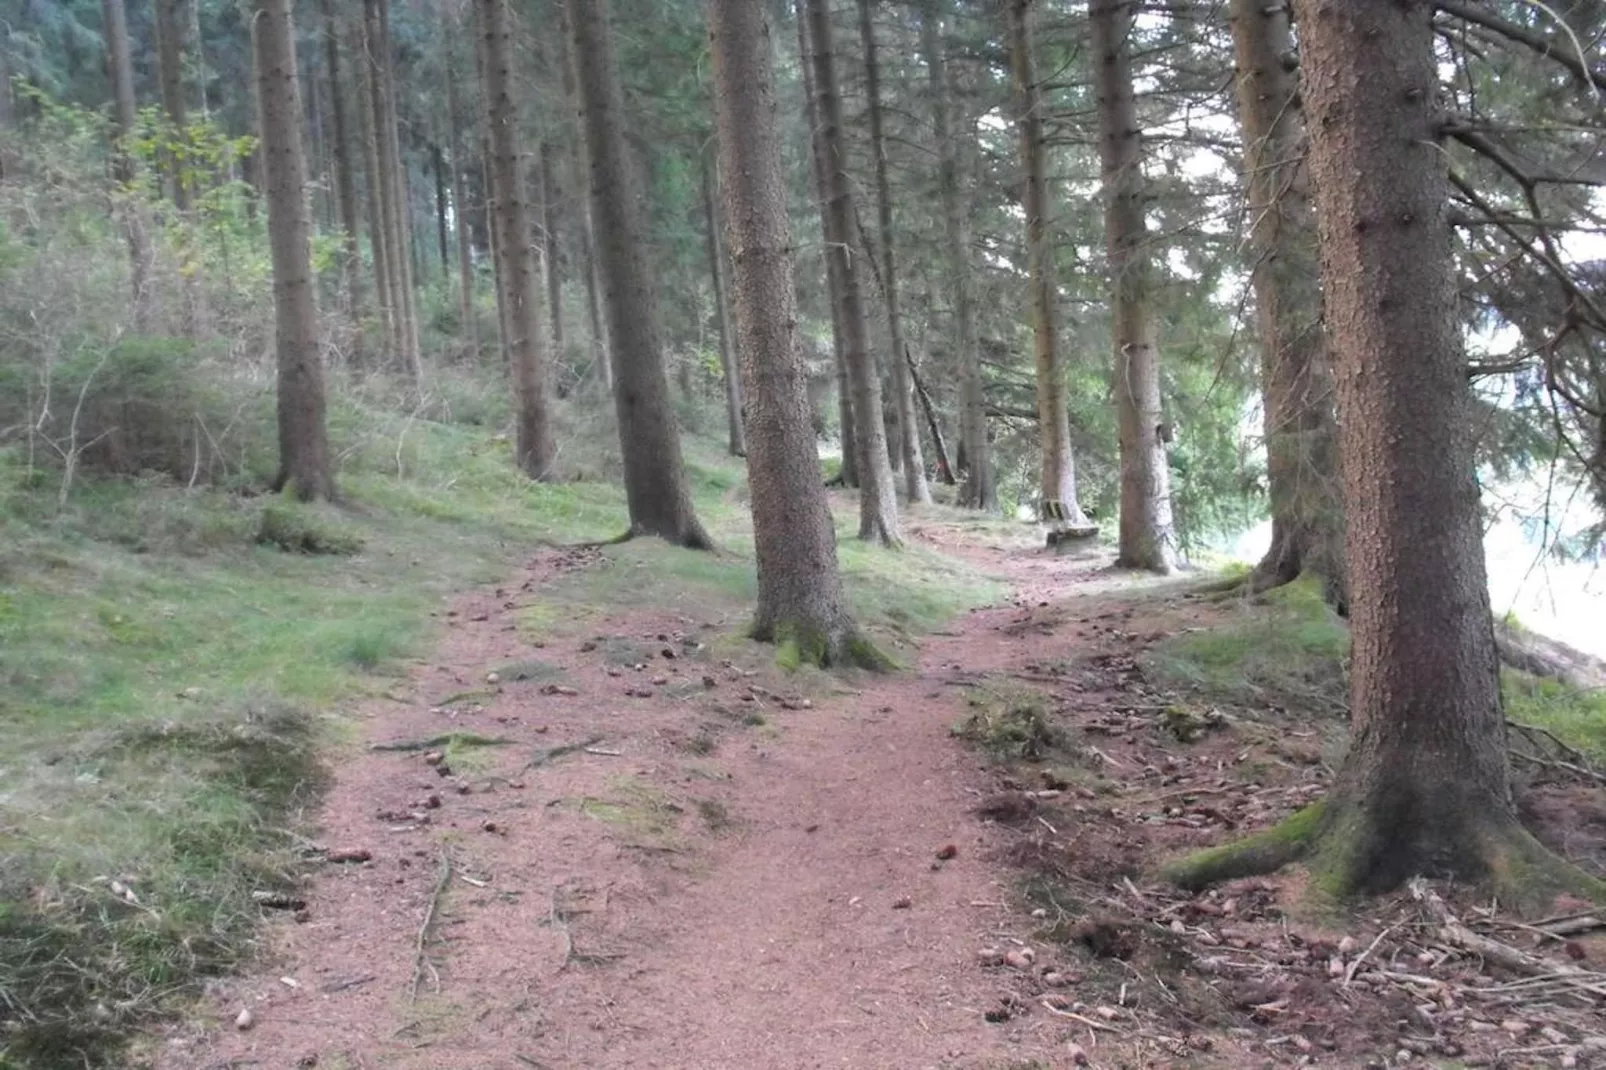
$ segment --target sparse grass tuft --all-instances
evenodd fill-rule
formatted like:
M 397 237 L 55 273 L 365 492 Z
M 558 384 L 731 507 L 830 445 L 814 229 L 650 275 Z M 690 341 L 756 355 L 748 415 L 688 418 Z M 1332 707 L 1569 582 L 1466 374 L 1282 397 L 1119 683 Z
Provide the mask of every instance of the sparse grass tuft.
M 328 510 L 286 500 L 271 502 L 262 509 L 256 538 L 258 542 L 287 552 L 320 555 L 349 555 L 361 552 L 364 543 L 360 536 L 330 516 Z
M 1348 708 L 1347 688 L 1349 639 L 1346 623 L 1325 604 L 1319 584 L 1302 580 L 1241 603 L 1226 621 L 1208 630 L 1179 635 L 1150 649 L 1140 660 L 1155 680 L 1191 690 L 1207 700 L 1234 703 L 1253 708 L 1280 708 L 1296 714 L 1343 716 Z M 1606 764 L 1606 693 L 1583 691 L 1565 684 L 1505 668 L 1502 673 L 1502 692 L 1507 716 L 1511 721 L 1542 728 L 1595 761 Z
M 1324 603 L 1319 585 L 1302 580 L 1268 592 L 1263 598 L 1243 601 L 1227 620 L 1207 630 L 1179 635 L 1147 651 L 1142 658 L 1143 668 L 1165 682 L 1193 690 L 1211 699 L 1253 707 L 1276 706 L 1299 712 L 1341 714 L 1346 707 L 1347 625 Z
M 999 761 L 1041 761 L 1064 744 L 1063 732 L 1051 723 L 1044 695 L 1033 690 L 1017 686 L 1001 690 L 981 689 L 968 700 L 973 711 L 953 729 L 953 734 L 981 748 Z
M 289 888 L 296 881 L 296 861 L 278 830 L 321 786 L 314 721 L 301 710 L 262 706 L 238 715 L 211 714 L 185 721 L 136 720 L 85 734 L 24 782 L 31 791 L 0 838 L 0 991 L 6 995 L 0 1066 L 117 1065 L 122 1033 L 174 996 L 192 991 L 201 977 L 234 968 L 251 949 L 259 912 L 251 892 Z
M 1581 691 L 1558 681 L 1541 679 L 1511 670 L 1502 672 L 1502 687 L 1507 717 L 1512 721 L 1545 729 L 1599 764 L 1606 765 L 1606 693 Z
M 128 1064 L 119 1043 L 141 1021 L 252 954 L 258 914 L 249 891 L 290 888 L 298 873 L 287 833 L 314 799 L 319 729 L 371 684 L 363 678 L 421 649 L 443 595 L 500 580 L 541 541 L 579 542 L 612 536 L 626 523 L 621 489 L 598 483 L 533 484 L 516 472 L 486 393 L 456 386 L 410 416 L 380 385 L 332 384 L 330 421 L 344 508 L 255 499 L 221 488 L 260 485 L 272 467 L 258 449 L 229 462 L 229 480 L 193 489 L 162 476 L 120 480 L 81 474 L 62 508 L 58 480 L 0 449 L 0 720 L 8 741 L 0 765 L 0 1068 L 119 1067 Z M 698 510 L 725 553 L 693 553 L 645 538 L 607 549 L 600 564 L 556 578 L 525 622 L 533 631 L 595 635 L 600 613 L 650 605 L 721 654 L 756 664 L 771 657 L 741 637 L 756 591 L 740 467 L 718 443 L 687 440 Z M 895 555 L 844 540 L 844 566 L 859 623 L 879 644 L 928 630 L 999 589 L 974 571 L 918 549 Z M 623 783 L 582 809 L 653 840 L 672 838 L 681 808 L 641 787 Z M 573 471 L 618 467 L 591 428 L 571 428 Z M 607 660 L 647 660 L 622 639 Z M 112 879 L 133 888 L 138 905 L 111 895 Z
M 700 799 L 696 804 L 699 813 L 709 831 L 717 834 L 728 830 L 732 824 L 732 819 L 726 806 L 718 800 L 706 799 Z

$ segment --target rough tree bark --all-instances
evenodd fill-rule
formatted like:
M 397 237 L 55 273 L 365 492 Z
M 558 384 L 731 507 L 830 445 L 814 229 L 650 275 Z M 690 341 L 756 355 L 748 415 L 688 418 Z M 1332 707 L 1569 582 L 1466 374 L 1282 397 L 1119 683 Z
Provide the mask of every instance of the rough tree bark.
M 894 481 L 889 460 L 879 378 L 869 344 L 854 237 L 854 212 L 846 166 L 841 99 L 837 88 L 829 0 L 808 0 L 806 5 L 819 130 L 822 185 L 826 195 L 821 206 L 829 229 L 826 256 L 838 263 L 842 288 L 842 332 L 844 357 L 852 390 L 852 406 L 860 488 L 860 538 L 898 547 L 901 543 Z
M 976 336 L 970 264 L 970 235 L 967 206 L 960 180 L 960 142 L 952 128 L 951 105 L 953 95 L 947 72 L 943 25 L 949 0 L 928 0 L 921 13 L 921 47 L 928 74 L 934 133 L 938 154 L 938 177 L 944 224 L 944 253 L 953 319 L 953 344 L 956 348 L 960 385 L 961 446 L 967 462 L 966 480 L 960 494 L 960 504 L 990 512 L 998 509 L 997 487 L 988 438 L 982 378 Z
M 122 0 L 103 0 L 102 6 L 109 78 L 113 89 L 115 129 L 114 158 L 114 176 L 128 194 L 117 210 L 129 245 L 131 269 L 133 325 L 137 333 L 150 330 L 155 295 L 152 287 L 153 251 L 137 195 L 132 189 L 137 177 L 135 158 L 128 149 L 127 142 L 133 133 L 138 118 L 125 7 Z M 10 86 L 0 86 L 0 94 L 9 95 Z
M 610 396 L 614 389 L 613 370 L 606 322 L 603 314 L 596 253 L 595 228 L 586 178 L 584 153 L 578 148 L 584 136 L 577 118 L 580 111 L 574 66 L 569 56 L 567 32 L 556 35 L 564 96 L 572 122 L 565 124 L 572 146 L 567 155 L 570 166 L 570 187 L 575 193 L 579 209 L 574 213 L 580 244 L 582 281 L 585 288 L 593 367 Z
M 811 179 L 820 208 L 822 252 L 826 267 L 828 296 L 832 328 L 833 365 L 837 382 L 839 429 L 841 456 L 838 479 L 842 487 L 855 488 L 859 487 L 858 460 L 859 451 L 854 429 L 852 393 L 845 355 L 843 322 L 842 318 L 843 290 L 839 260 L 825 254 L 831 248 L 830 225 L 825 207 L 827 196 L 822 162 L 823 149 L 813 69 L 809 59 L 811 52 L 805 0 L 794 0 L 800 65 L 802 69 L 806 121 L 810 135 L 809 157 Z
M 741 377 L 733 359 L 730 341 L 730 315 L 725 282 L 725 258 L 720 235 L 720 218 L 716 203 L 714 168 L 705 157 L 703 162 L 702 183 L 707 252 L 715 313 L 720 362 L 725 388 L 728 428 L 728 449 L 733 456 L 745 456 L 747 451 L 743 397 Z
M 383 131 L 386 113 L 380 59 L 384 45 L 376 0 L 364 0 L 361 36 L 364 98 L 363 115 L 365 163 L 376 290 L 379 300 L 383 329 L 386 359 L 394 359 L 405 354 L 404 330 L 399 281 L 399 262 L 404 253 L 395 244 L 392 201 L 396 187 L 387 178 L 387 156 L 384 150 Z
M 562 278 L 558 221 L 558 200 L 560 196 L 551 162 L 552 147 L 548 142 L 542 142 L 539 149 L 539 181 L 541 198 L 542 244 L 553 353 L 561 358 L 565 347 L 565 338 L 562 303 Z
M 361 278 L 357 192 L 350 139 L 349 115 L 341 63 L 341 35 L 332 0 L 320 0 L 332 127 L 332 154 L 342 246 L 341 265 L 342 308 L 352 324 L 353 360 L 360 365 L 363 361 Z
M 448 199 L 445 154 L 440 144 L 430 144 L 430 159 L 434 180 L 434 202 L 436 226 L 437 252 L 443 276 L 449 277 L 450 265 L 450 256 L 448 238 Z
M 474 0 L 480 38 L 482 87 L 490 144 L 490 186 L 498 289 L 502 303 L 506 352 L 515 394 L 515 459 L 521 470 L 535 480 L 554 480 L 555 449 L 548 413 L 546 359 L 539 312 L 538 283 L 530 241 L 529 215 L 520 174 L 517 135 L 517 109 L 512 97 L 511 44 L 512 31 L 508 0 Z
M 752 431 L 748 461 L 758 580 L 758 601 L 753 636 L 792 647 L 798 659 L 825 665 L 883 663 L 873 649 L 858 638 L 845 608 L 832 521 L 818 471 L 805 364 L 799 339 L 785 179 L 782 172 L 771 36 L 766 6 L 747 0 L 709 0 L 708 17 L 712 44 L 719 160 L 732 265 L 732 289 L 736 336 Z
M 632 534 L 655 535 L 691 549 L 714 548 L 694 512 L 686 483 L 665 370 L 656 295 L 644 256 L 641 205 L 624 135 L 623 107 L 606 0 L 569 0 L 566 13 L 590 174 L 591 201 L 609 329 L 626 492 Z
M 157 45 L 160 90 L 168 123 L 166 134 L 168 142 L 162 155 L 167 169 L 173 203 L 179 217 L 175 250 L 179 263 L 183 333 L 192 339 L 200 334 L 205 317 L 203 296 L 195 269 L 195 237 L 191 232 L 192 187 L 194 163 L 190 158 L 189 117 L 183 70 L 192 0 L 154 0 L 154 23 Z
M 1166 443 L 1169 437 L 1162 410 L 1159 352 L 1146 219 L 1142 145 L 1131 67 L 1133 0 L 1090 0 L 1089 11 L 1098 121 L 1114 349 L 1112 379 L 1117 405 L 1120 464 L 1120 499 L 1117 566 L 1168 574 L 1176 567 L 1178 550 L 1173 520 Z
M 464 118 L 459 109 L 455 52 L 452 46 L 455 28 L 448 19 L 446 6 L 442 5 L 441 30 L 447 53 L 445 80 L 451 191 L 456 247 L 458 281 L 457 288 L 458 312 L 467 355 L 477 356 L 479 350 L 477 318 L 475 314 L 473 249 L 465 182 L 466 159 L 463 150 L 462 123 Z
M 1041 96 L 1036 77 L 1032 38 L 1030 0 L 1001 0 L 1008 28 L 1012 77 L 1022 165 L 1022 202 L 1025 218 L 1031 312 L 1034 330 L 1037 403 L 1041 453 L 1041 501 L 1063 503 L 1066 524 L 1074 530 L 1091 531 L 1093 527 L 1078 503 L 1067 403 L 1065 375 L 1058 348 L 1059 318 L 1053 249 L 1049 241 L 1049 214 Z
M 1418 874 L 1490 883 L 1505 902 L 1533 905 L 1561 885 L 1599 895 L 1606 887 L 1569 870 L 1520 828 L 1513 804 L 1475 479 L 1471 403 L 1455 309 L 1445 158 L 1437 144 L 1443 126 L 1428 0 L 1298 0 L 1304 100 L 1311 118 L 1310 165 L 1320 232 L 1322 274 L 1338 389 L 1339 434 L 1351 596 L 1351 747 L 1327 798 L 1264 834 L 1180 864 L 1174 874 L 1189 887 L 1302 859 L 1311 867 L 1315 891 L 1334 897 L 1385 891 Z
M 169 125 L 168 135 L 174 142 L 167 152 L 171 198 L 180 212 L 188 212 L 191 200 L 186 162 L 183 152 L 174 150 L 184 138 L 188 125 L 188 105 L 184 90 L 183 61 L 189 0 L 154 0 L 154 30 L 157 44 L 159 83 L 163 106 Z
M 267 197 L 276 318 L 277 376 L 277 413 L 280 459 L 274 490 L 287 490 L 302 500 L 333 498 L 335 491 L 325 420 L 325 396 L 310 255 L 310 225 L 305 189 L 305 163 L 301 141 L 296 62 L 290 0 L 255 0 L 255 43 L 263 166 Z
M 418 389 L 422 390 L 423 370 L 414 281 L 414 255 L 408 178 L 400 150 L 400 134 L 394 77 L 394 48 L 390 25 L 390 0 L 367 0 L 377 11 L 377 30 L 372 39 L 378 43 L 371 55 L 381 91 L 380 102 L 383 108 L 383 119 L 379 126 L 379 150 L 381 154 L 381 175 L 389 184 L 391 266 L 395 276 L 399 317 L 398 340 L 401 344 L 404 365 Z
M 1254 257 L 1252 277 L 1260 351 L 1272 542 L 1249 582 L 1259 590 L 1291 581 L 1308 572 L 1321 578 L 1332 603 L 1344 604 L 1342 511 L 1339 502 L 1331 373 L 1327 340 L 1322 324 L 1316 228 L 1305 161 L 1305 140 L 1288 7 L 1255 0 L 1232 0 L 1230 9 L 1236 59 L 1238 108 L 1244 146 L 1250 242 Z
M 906 498 L 912 503 L 931 502 L 905 351 L 903 334 L 893 212 L 880 88 L 880 69 L 871 0 L 858 0 L 859 27 L 864 56 L 866 93 L 877 198 L 877 229 L 881 258 L 881 284 L 887 312 L 891 350 L 890 364 L 899 439 L 896 448 L 903 472 Z

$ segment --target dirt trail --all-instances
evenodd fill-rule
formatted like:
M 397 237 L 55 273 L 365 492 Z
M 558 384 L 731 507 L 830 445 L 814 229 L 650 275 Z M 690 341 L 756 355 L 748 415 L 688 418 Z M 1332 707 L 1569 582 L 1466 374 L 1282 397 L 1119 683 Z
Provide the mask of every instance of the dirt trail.
M 1044 1014 L 1000 1014 L 1016 999 L 1008 971 L 978 963 L 978 948 L 1018 946 L 1038 924 L 1022 910 L 1000 854 L 1011 834 L 973 814 L 995 777 L 950 731 L 964 708 L 961 690 L 943 684 L 957 666 L 984 671 L 1063 654 L 1064 637 L 1020 627 L 1022 608 L 1079 583 L 1096 589 L 1098 563 L 979 547 L 936 527 L 916 534 L 1014 581 L 1018 601 L 966 614 L 949 633 L 928 638 L 912 670 L 802 697 L 786 693 L 787 678 L 697 659 L 695 623 L 649 612 L 614 615 L 596 624 L 600 642 L 559 641 L 533 651 L 512 623 L 519 607 L 555 573 L 592 563 L 583 554 L 543 553 L 510 586 L 467 596 L 452 607 L 444 645 L 393 697 L 361 711 L 362 745 L 468 731 L 514 742 L 450 751 L 448 776 L 423 753 L 363 750 L 340 762 L 318 827 L 328 848 L 370 850 L 371 861 L 325 865 L 308 888 L 305 913 L 271 923 L 271 951 L 261 974 L 217 985 L 203 1017 L 164 1039 L 156 1062 L 167 1070 L 221 1067 L 548 1068 L 1004 1068 L 1036 1057 L 1057 1068 L 1081 1026 Z M 442 708 L 445 696 L 482 686 L 490 669 L 534 655 L 551 671 Z M 595 738 L 596 744 L 526 769 L 532 755 Z M 243 1007 L 255 1020 L 247 1031 L 234 1026 Z

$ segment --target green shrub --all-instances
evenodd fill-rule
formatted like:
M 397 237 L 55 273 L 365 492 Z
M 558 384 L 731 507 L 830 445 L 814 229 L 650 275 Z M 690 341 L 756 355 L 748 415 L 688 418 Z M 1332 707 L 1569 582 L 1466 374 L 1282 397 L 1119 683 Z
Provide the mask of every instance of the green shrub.
M 279 499 L 268 504 L 261 513 L 257 535 L 258 543 L 275 547 L 286 552 L 319 555 L 352 555 L 360 552 L 365 544 L 362 537 L 321 512 L 316 507 Z
M 0 359 L 0 426 L 29 429 L 35 461 L 62 468 L 71 455 L 73 467 L 120 475 L 158 473 L 185 483 L 222 483 L 238 477 L 244 437 L 260 440 L 271 411 L 271 396 L 265 386 L 233 381 L 210 366 L 194 345 L 182 339 L 132 336 L 106 348 L 86 343 L 65 360 L 52 364 Z

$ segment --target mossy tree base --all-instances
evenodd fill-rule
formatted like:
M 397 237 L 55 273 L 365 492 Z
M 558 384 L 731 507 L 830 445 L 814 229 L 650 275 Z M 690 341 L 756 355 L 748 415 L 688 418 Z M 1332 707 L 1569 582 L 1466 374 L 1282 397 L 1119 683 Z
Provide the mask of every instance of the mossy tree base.
M 794 620 L 767 626 L 755 625 L 749 636 L 758 641 L 777 645 L 777 663 L 784 669 L 795 670 L 806 665 L 825 669 L 856 668 L 876 672 L 892 671 L 897 667 L 895 662 L 846 621 L 830 627 Z
M 1392 891 L 1414 876 L 1457 879 L 1479 886 L 1519 913 L 1546 912 L 1557 894 L 1567 892 L 1606 904 L 1606 885 L 1550 852 L 1500 807 L 1467 815 L 1449 826 L 1401 828 L 1379 819 L 1356 803 L 1328 799 L 1309 805 L 1275 826 L 1237 842 L 1202 851 L 1164 867 L 1160 876 L 1187 891 L 1198 891 L 1223 881 L 1272 873 L 1294 863 L 1302 864 L 1311 876 L 1310 893 L 1321 906 L 1337 906 L 1364 896 Z

